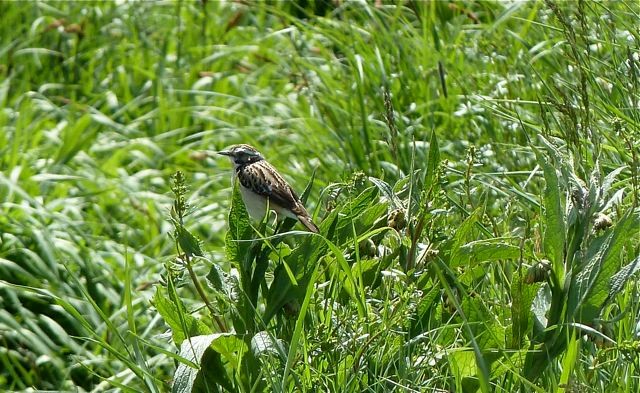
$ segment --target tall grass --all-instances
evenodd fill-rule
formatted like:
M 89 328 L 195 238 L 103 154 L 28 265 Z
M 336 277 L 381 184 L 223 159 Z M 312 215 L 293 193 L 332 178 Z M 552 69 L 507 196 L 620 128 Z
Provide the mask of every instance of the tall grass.
M 0 386 L 5 390 L 232 391 L 638 391 L 638 301 L 640 116 L 639 7 L 635 2 L 371 2 L 264 2 L 0 2 L 0 210 Z M 321 224 L 321 236 L 298 233 L 290 222 L 281 227 L 249 225 L 230 179 L 231 167 L 210 153 L 238 141 L 255 145 L 304 195 L 308 209 Z

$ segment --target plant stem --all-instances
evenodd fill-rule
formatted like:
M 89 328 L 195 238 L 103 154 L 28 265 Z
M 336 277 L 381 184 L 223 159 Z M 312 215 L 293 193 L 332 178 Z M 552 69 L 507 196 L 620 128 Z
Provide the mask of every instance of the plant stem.
M 207 297 L 201 284 L 197 276 L 193 270 L 191 263 L 191 258 L 187 255 L 185 255 L 186 265 L 190 277 L 199 296 L 204 302 L 209 310 L 211 314 L 213 319 L 216 323 L 221 332 L 227 332 L 226 326 L 221 318 L 216 314 L 213 306 Z

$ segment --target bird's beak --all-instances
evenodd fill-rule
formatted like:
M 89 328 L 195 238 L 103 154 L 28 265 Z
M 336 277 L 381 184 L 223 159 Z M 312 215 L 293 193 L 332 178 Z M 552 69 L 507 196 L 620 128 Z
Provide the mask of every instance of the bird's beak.
M 218 154 L 227 156 L 231 156 L 233 154 L 228 150 L 221 150 L 223 151 L 219 151 Z

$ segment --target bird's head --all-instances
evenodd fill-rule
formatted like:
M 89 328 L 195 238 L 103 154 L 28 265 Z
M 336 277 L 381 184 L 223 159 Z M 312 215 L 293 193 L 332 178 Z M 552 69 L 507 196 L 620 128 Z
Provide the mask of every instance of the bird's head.
M 234 145 L 224 150 L 218 152 L 218 154 L 228 156 L 234 167 L 238 167 L 244 165 L 264 160 L 264 157 L 253 147 L 247 144 L 237 144 L 239 145 Z

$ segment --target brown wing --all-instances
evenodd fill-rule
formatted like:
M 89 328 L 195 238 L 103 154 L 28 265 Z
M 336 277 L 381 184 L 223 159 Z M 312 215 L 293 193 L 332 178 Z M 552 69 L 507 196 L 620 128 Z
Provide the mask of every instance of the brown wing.
M 267 162 L 263 160 L 258 162 L 238 168 L 238 177 L 242 185 L 250 189 L 256 193 L 269 198 L 271 202 L 276 204 L 297 214 L 296 210 L 301 204 L 298 197 L 283 177 Z
M 306 210 L 295 192 L 281 175 L 267 161 L 263 160 L 238 168 L 238 178 L 243 186 L 252 190 L 256 193 L 269 198 L 270 203 L 274 203 L 283 208 L 291 211 L 297 216 L 301 223 L 311 231 L 318 232 L 318 228 L 312 221 L 310 216 Z

